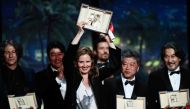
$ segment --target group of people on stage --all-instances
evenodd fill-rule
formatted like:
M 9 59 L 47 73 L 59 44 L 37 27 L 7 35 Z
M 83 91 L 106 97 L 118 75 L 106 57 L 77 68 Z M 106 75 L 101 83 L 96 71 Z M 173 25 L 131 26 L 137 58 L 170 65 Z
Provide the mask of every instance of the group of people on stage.
M 182 67 L 185 57 L 183 50 L 174 42 L 169 42 L 164 45 L 161 50 L 161 58 L 164 66 L 152 73 L 148 77 L 148 83 L 141 80 L 137 74 L 140 73 L 141 65 L 139 54 L 135 51 L 130 49 L 122 50 L 115 46 L 107 34 L 101 34 L 98 39 L 92 51 L 91 47 L 80 47 L 80 41 L 85 31 L 84 30 L 85 22 L 81 22 L 77 24 L 78 28 L 78 32 L 72 40 L 66 50 L 63 44 L 58 41 L 53 41 L 48 44 L 47 49 L 47 54 L 49 61 L 47 68 L 35 73 L 32 69 L 25 68 L 19 65 L 19 60 L 22 56 L 22 50 L 17 44 L 12 41 L 6 41 L 1 45 L 3 62 L 1 63 L 0 74 L 0 109 L 10 109 L 9 102 L 7 97 L 8 95 L 23 96 L 28 93 L 33 92 L 37 95 L 36 96 L 38 107 L 40 109 L 43 104 L 43 109 L 116 109 L 116 95 L 122 95 L 128 99 L 135 99 L 138 97 L 146 97 L 146 109 L 160 109 L 159 91 L 178 91 L 182 89 L 190 89 L 190 71 Z M 180 109 L 184 107 L 174 107 L 172 109 Z M 167 105 L 164 109 L 170 109 Z

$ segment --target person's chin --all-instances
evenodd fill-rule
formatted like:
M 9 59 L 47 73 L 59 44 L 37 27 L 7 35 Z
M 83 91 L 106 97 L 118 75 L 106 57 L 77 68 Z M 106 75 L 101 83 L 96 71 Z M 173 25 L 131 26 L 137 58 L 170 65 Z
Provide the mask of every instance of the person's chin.
M 124 74 L 124 77 L 128 79 L 129 78 L 133 75 L 129 74 Z
M 56 68 L 60 68 L 62 66 L 60 65 L 55 65 L 52 67 Z
M 108 57 L 104 57 L 103 59 L 104 61 L 108 60 Z
M 84 75 L 88 74 L 88 72 L 83 72 L 80 74 Z
M 168 70 L 173 71 L 177 68 L 176 67 L 170 66 L 169 65 Z

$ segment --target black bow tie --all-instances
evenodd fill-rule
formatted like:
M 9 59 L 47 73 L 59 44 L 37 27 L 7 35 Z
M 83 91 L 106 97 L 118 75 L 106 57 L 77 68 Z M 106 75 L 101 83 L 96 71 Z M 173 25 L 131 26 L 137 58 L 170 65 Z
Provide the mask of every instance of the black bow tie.
M 125 85 L 130 84 L 130 85 L 134 85 L 135 84 L 135 80 L 131 81 L 126 80 L 125 83 Z
M 107 67 L 108 66 L 108 62 L 104 62 L 106 63 L 97 63 L 97 67 L 100 68 Z
M 179 71 L 173 71 L 169 74 L 171 75 L 175 74 L 179 74 L 181 72 Z

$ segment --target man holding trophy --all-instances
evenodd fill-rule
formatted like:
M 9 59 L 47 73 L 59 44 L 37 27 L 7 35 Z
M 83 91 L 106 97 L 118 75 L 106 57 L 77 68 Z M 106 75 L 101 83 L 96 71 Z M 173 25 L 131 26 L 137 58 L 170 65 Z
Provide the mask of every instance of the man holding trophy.
M 148 85 L 149 85 L 148 99 L 149 107 L 151 109 L 158 109 L 162 108 L 167 109 L 173 108 L 171 109 L 180 109 L 185 106 L 188 101 L 189 97 L 190 81 L 189 76 L 190 78 L 190 72 L 186 69 L 182 67 L 182 65 L 184 61 L 184 54 L 181 48 L 174 42 L 168 42 L 162 47 L 161 52 L 161 58 L 164 63 L 164 67 L 156 71 L 151 73 L 149 79 Z
M 113 88 L 112 90 L 111 90 L 114 95 L 110 95 L 110 96 L 114 96 L 116 99 L 115 104 L 116 106 L 113 104 L 112 108 L 115 109 L 117 106 L 117 109 L 145 109 L 146 107 L 146 100 L 147 88 L 146 84 L 142 81 L 141 80 L 139 76 L 137 76 L 137 73 L 140 73 L 139 71 L 140 67 L 140 59 L 139 54 L 135 51 L 128 49 L 124 51 L 123 52 L 121 58 L 121 67 L 120 74 L 116 76 L 113 78 L 107 80 L 104 82 Z

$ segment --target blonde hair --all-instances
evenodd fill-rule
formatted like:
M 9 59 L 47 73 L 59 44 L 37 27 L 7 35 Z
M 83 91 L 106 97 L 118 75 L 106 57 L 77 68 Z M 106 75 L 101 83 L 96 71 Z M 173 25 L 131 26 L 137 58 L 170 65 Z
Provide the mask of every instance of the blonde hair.
M 77 62 L 80 56 L 85 55 L 86 54 L 90 56 L 92 63 L 91 69 L 89 73 L 89 75 L 93 77 L 97 77 L 99 75 L 99 71 L 97 67 L 95 66 L 94 61 L 94 55 L 92 50 L 88 47 L 80 47 L 77 51 L 77 52 L 74 63 L 76 68 L 78 68 Z

